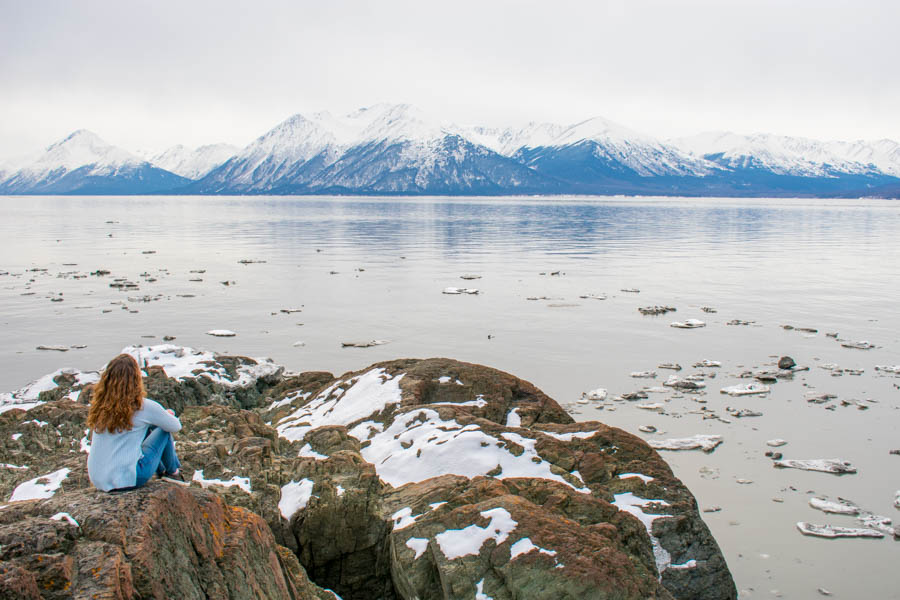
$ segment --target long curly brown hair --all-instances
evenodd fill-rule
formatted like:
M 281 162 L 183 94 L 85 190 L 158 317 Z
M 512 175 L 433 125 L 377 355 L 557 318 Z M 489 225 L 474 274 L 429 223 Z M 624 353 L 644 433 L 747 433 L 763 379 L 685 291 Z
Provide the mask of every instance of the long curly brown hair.
M 93 431 L 114 433 L 131 429 L 133 414 L 141 408 L 145 392 L 140 369 L 135 359 L 127 354 L 120 354 L 109 362 L 94 389 L 86 423 Z

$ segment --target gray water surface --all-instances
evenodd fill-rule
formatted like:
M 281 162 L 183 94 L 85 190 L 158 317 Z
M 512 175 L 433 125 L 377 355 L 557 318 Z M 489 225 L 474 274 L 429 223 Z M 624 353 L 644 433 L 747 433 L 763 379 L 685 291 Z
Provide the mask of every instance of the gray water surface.
M 892 501 L 900 486 L 900 457 L 888 454 L 900 445 L 900 378 L 880 375 L 874 365 L 900 365 L 900 203 L 874 200 L 810 200 L 506 198 L 4 197 L 0 199 L 0 390 L 11 391 L 64 365 L 96 370 L 128 344 L 160 344 L 164 335 L 176 336 L 176 344 L 252 356 L 268 356 L 292 370 L 348 371 L 391 358 L 442 356 L 489 365 L 534 382 L 580 420 L 597 419 L 636 433 L 639 425 L 652 424 L 665 433 L 640 436 L 649 440 L 715 432 L 726 440 L 715 452 L 663 453 L 702 507 L 721 506 L 722 511 L 703 515 L 723 549 L 743 598 L 818 598 L 821 586 L 840 598 L 900 598 L 896 573 L 900 543 L 892 540 L 822 540 L 802 536 L 794 527 L 797 520 L 856 527 L 852 517 L 826 515 L 807 506 L 812 494 L 847 497 L 870 511 L 900 520 Z M 707 380 L 706 394 L 652 394 L 648 402 L 665 402 L 665 415 L 638 409 L 636 403 L 578 404 L 583 392 L 603 386 L 612 396 L 662 382 L 671 373 L 656 368 L 661 362 L 680 362 L 686 375 L 703 358 L 723 362 L 715 379 Z M 766 397 L 734 398 L 718 393 L 744 370 L 768 365 L 785 353 L 812 370 L 775 385 Z M 840 458 L 851 461 L 860 472 L 840 477 L 771 467 L 766 439 L 786 438 L 785 458 Z M 703 405 L 723 417 L 726 407 L 758 409 L 764 416 L 721 422 L 698 414 Z M 664 317 L 643 317 L 636 308 L 660 303 L 678 308 Z M 877 345 L 873 350 L 845 349 L 825 332 Z M 862 376 L 833 377 L 824 363 L 865 370 Z M 388 344 L 365 349 L 341 348 L 341 341 L 390 340 Z M 679 331 L 668 324 L 690 318 L 705 320 L 706 328 Z M 140 283 L 140 290 L 120 291 L 108 286 L 116 276 Z M 829 405 L 807 404 L 805 392 L 837 394 Z M 88 345 L 62 353 L 35 350 L 39 344 Z M 480 295 L 443 295 L 448 286 L 479 288 Z M 630 371 L 658 370 L 657 380 L 632 379 Z M 206 336 L 210 329 L 234 329 L 234 339 Z M 817 335 L 784 329 L 782 325 L 816 328 Z M 868 411 L 839 402 L 860 399 Z M 726 325 L 734 318 L 754 322 L 748 326 Z M 87 275 L 98 268 L 112 271 L 105 277 Z M 482 279 L 463 281 L 462 274 L 479 274 Z M 578 297 L 606 294 L 605 301 Z

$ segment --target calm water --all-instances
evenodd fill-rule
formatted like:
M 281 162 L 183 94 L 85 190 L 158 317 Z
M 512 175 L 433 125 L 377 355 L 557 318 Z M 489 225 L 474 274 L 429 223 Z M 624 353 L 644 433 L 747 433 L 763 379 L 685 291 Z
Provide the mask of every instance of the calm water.
M 900 365 L 900 203 L 864 200 L 593 199 L 127 198 L 68 198 L 0 197 L 0 308 L 0 390 L 12 390 L 62 366 L 96 369 L 126 345 L 161 343 L 164 335 L 177 336 L 174 343 L 273 359 L 293 370 L 347 371 L 390 358 L 444 356 L 491 365 L 532 381 L 582 420 L 598 419 L 636 433 L 638 425 L 653 424 L 664 433 L 644 436 L 645 440 L 715 432 L 726 440 L 712 455 L 695 452 L 663 454 L 703 507 L 722 506 L 721 512 L 703 515 L 724 550 L 743 598 L 818 598 L 820 586 L 843 598 L 900 598 L 896 582 L 900 543 L 892 540 L 825 540 L 803 537 L 794 527 L 799 520 L 855 527 L 854 519 L 816 512 L 806 504 L 812 494 L 847 497 L 874 513 L 900 519 L 892 501 L 900 486 L 900 457 L 888 453 L 900 445 L 900 378 L 878 375 L 874 365 Z M 660 383 L 670 373 L 661 369 L 657 381 L 630 378 L 629 372 L 655 369 L 660 362 L 680 362 L 685 368 L 705 358 L 723 362 L 717 377 L 708 381 L 705 406 L 726 418 L 725 407 L 755 409 L 764 416 L 723 422 L 703 419 L 690 395 L 651 394 L 650 402 L 666 402 L 666 415 L 639 410 L 634 403 L 610 403 L 606 409 L 576 403 L 584 391 L 604 386 L 613 395 Z M 734 398 L 717 393 L 743 370 L 763 366 L 784 353 L 813 368 L 764 397 Z M 786 438 L 785 458 L 842 458 L 856 464 L 860 473 L 844 477 L 772 468 L 765 440 Z M 806 403 L 804 393 L 836 393 L 840 399 L 872 400 L 869 410 Z M 824 332 L 877 344 L 873 350 L 846 349 Z M 661 303 L 679 309 L 664 317 L 642 317 L 636 308 Z M 341 348 L 341 341 L 388 339 L 390 344 L 364 349 Z M 831 377 L 824 363 L 865 370 L 862 376 Z M 668 323 L 691 318 L 706 320 L 707 328 L 681 331 Z M 39 344 L 88 345 L 63 354 L 35 350 Z M 140 289 L 122 292 L 108 286 L 114 276 L 140 283 Z M 478 296 L 443 295 L 447 286 L 479 288 Z M 214 338 L 205 334 L 210 329 L 234 329 L 237 338 Z M 817 336 L 783 329 L 784 324 L 819 329 Z M 748 326 L 726 326 L 732 318 L 754 322 Z M 606 294 L 607 300 L 578 298 L 588 294 Z M 100 268 L 112 275 L 81 277 Z M 481 280 L 463 281 L 462 274 L 480 274 Z

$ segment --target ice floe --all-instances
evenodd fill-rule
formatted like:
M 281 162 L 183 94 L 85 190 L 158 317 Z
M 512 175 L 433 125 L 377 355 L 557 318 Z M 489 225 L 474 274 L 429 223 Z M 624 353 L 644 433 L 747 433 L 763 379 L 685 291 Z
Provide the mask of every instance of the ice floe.
M 281 487 L 281 497 L 278 503 L 278 507 L 281 514 L 284 518 L 290 520 L 293 515 L 298 511 L 306 507 L 311 496 L 314 485 L 313 480 L 306 478 L 297 481 L 292 481 Z
M 479 289 L 471 288 L 448 287 L 443 290 L 442 294 L 455 295 L 467 294 L 470 295 L 476 295 L 480 293 Z
M 839 499 L 836 501 L 832 501 L 825 498 L 816 497 L 812 497 L 808 500 L 811 507 L 826 513 L 850 515 L 858 515 L 861 511 L 860 507 L 844 499 Z
M 247 493 L 251 493 L 251 483 L 250 478 L 235 476 L 228 480 L 216 479 L 205 479 L 203 475 L 203 469 L 194 472 L 192 481 L 197 482 L 201 487 L 206 488 L 210 486 L 234 487 L 235 486 Z
M 857 472 L 856 468 L 852 466 L 850 462 L 839 459 L 824 459 L 790 460 L 786 459 L 774 461 L 773 466 L 781 468 L 792 468 L 811 471 L 816 471 L 837 474 L 852 474 Z
M 721 435 L 698 434 L 691 437 L 660 440 L 651 440 L 647 442 L 652 448 L 660 450 L 670 450 L 675 451 L 700 449 L 707 453 L 711 453 L 717 446 L 724 442 Z
M 670 323 L 670 326 L 676 328 L 686 329 L 701 328 L 706 326 L 706 323 L 700 320 L 696 319 L 688 319 L 683 322 L 674 322 Z
M 61 485 L 70 472 L 69 468 L 63 468 L 48 474 L 37 477 L 19 484 L 14 490 L 9 500 L 11 502 L 36 499 L 44 499 L 52 497 Z
M 236 332 L 230 330 L 224 329 L 219 329 L 215 330 L 211 330 L 206 332 L 207 335 L 218 337 L 233 337 L 237 335 Z
M 342 347 L 366 348 L 375 346 L 382 345 L 389 343 L 389 340 L 376 340 L 360 341 L 341 342 Z
M 636 378 L 656 378 L 658 374 L 654 371 L 640 371 L 638 372 L 631 372 L 629 377 Z
M 608 391 L 604 388 L 597 388 L 582 394 L 582 399 L 593 401 L 602 401 L 606 399 L 608 395 Z
M 663 386 L 685 390 L 695 390 L 705 388 L 705 383 L 695 381 L 685 378 L 681 378 L 676 375 L 671 375 L 663 384 Z M 648 391 L 653 391 L 652 388 L 645 390 Z
M 770 392 L 770 387 L 765 385 L 753 383 L 734 385 L 720 389 L 720 393 L 727 394 L 733 396 L 739 396 L 761 394 L 765 394 Z
M 799 531 L 805 535 L 828 538 L 851 537 L 878 538 L 883 538 L 885 534 L 880 531 L 868 528 L 854 528 L 840 527 L 828 525 L 818 525 L 801 521 L 796 524 Z
M 497 545 L 502 544 L 518 524 L 506 509 L 499 507 L 478 513 L 483 517 L 491 520 L 484 528 L 474 524 L 464 528 L 455 530 L 449 529 L 435 536 L 435 540 L 444 555 L 451 560 L 464 556 L 478 554 L 484 543 L 489 539 L 493 539 Z
M 900 365 L 891 366 L 889 365 L 876 365 L 874 370 L 887 373 L 896 374 L 900 374 Z
M 864 341 L 849 342 L 851 341 L 843 342 L 841 345 L 842 347 L 854 349 L 862 349 L 866 350 L 875 348 L 875 345 L 867 341 L 863 340 Z

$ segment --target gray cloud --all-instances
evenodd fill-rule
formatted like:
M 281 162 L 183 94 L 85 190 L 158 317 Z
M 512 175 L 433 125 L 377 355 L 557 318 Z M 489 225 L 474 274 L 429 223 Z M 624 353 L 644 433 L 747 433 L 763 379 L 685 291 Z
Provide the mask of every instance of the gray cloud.
M 464 123 L 514 124 L 533 119 L 571 122 L 599 114 L 659 136 L 690 134 L 703 130 L 765 131 L 823 138 L 900 138 L 900 80 L 895 76 L 900 40 L 894 31 L 900 19 L 900 3 L 888 1 L 849 2 L 827 1 L 633 1 L 601 2 L 459 1 L 448 3 L 390 1 L 370 2 L 148 2 L 78 1 L 22 2 L 3 0 L 0 27 L 0 157 L 38 149 L 81 126 L 130 149 L 225 141 L 242 145 L 291 114 L 326 109 L 341 112 L 382 101 L 413 103 L 432 113 Z

